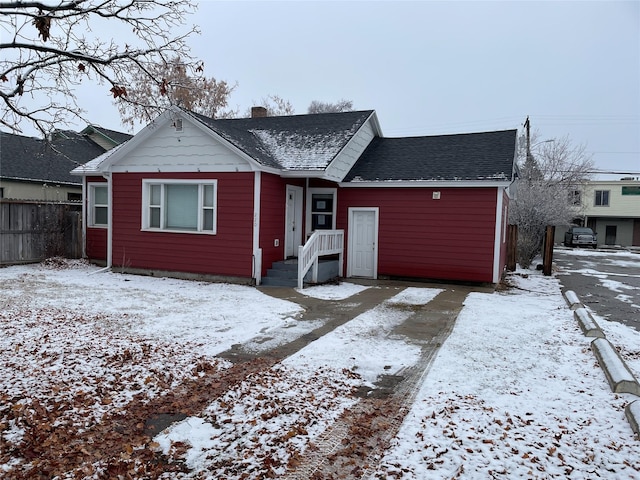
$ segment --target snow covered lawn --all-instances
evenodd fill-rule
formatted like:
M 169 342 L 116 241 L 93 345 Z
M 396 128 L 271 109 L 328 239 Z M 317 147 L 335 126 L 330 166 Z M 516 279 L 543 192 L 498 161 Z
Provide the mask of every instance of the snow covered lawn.
M 314 448 L 314 442 L 360 401 L 354 391 L 383 374 L 392 374 L 416 362 L 420 349 L 392 331 L 409 314 L 397 304 L 427 304 L 440 292 L 433 288 L 411 288 L 331 332 L 280 363 L 266 362 L 237 366 L 215 356 L 239 343 L 259 352 L 290 341 L 316 328 L 321 321 L 300 321 L 301 306 L 264 295 L 255 288 L 96 272 L 98 268 L 78 262 L 51 262 L 41 265 L 0 268 L 0 477 L 33 478 L 35 471 L 51 478 L 194 478 L 227 479 L 281 477 L 292 472 Z M 612 394 L 602 372 L 561 296 L 557 279 L 543 277 L 537 272 L 522 272 L 510 278 L 517 288 L 491 294 L 473 293 L 468 297 L 452 333 L 436 357 L 398 434 L 377 455 L 379 461 L 368 469 L 371 478 L 640 478 L 640 446 L 624 416 L 624 406 L 636 397 Z M 598 318 L 599 326 L 631 361 L 632 370 L 639 377 L 640 332 Z M 183 418 L 167 430 L 149 435 L 143 421 L 159 406 L 169 406 Z M 362 286 L 348 284 L 304 289 L 306 295 L 349 302 Z M 185 384 L 207 400 L 201 407 L 189 405 Z M 130 427 L 117 427 L 132 416 Z M 356 478 L 348 473 L 334 478 Z

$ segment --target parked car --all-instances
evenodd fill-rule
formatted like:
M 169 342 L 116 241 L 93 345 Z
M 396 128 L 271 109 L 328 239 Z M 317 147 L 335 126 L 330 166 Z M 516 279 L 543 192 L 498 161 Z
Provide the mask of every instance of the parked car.
M 568 247 L 585 246 L 589 246 L 595 249 L 597 246 L 597 235 L 591 228 L 583 227 L 571 227 L 565 234 L 563 244 Z

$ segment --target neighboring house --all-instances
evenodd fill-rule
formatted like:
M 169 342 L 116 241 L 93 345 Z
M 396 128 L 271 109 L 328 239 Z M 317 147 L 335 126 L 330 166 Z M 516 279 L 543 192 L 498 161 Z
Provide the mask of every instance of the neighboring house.
M 128 141 L 72 172 L 82 176 L 86 191 L 86 255 L 92 260 L 128 270 L 170 275 L 178 272 L 204 277 L 260 284 L 275 263 L 296 257 L 304 264 L 316 253 L 337 254 L 341 276 L 366 278 L 405 277 L 471 282 L 499 282 L 505 266 L 507 213 L 516 151 L 516 130 L 426 137 L 383 138 L 375 111 L 215 120 L 173 107 Z
M 640 246 L 640 179 L 632 177 L 626 177 L 619 180 L 600 180 L 587 182 L 581 190 L 575 194 L 582 216 L 576 219 L 575 223 L 592 228 L 598 235 L 598 245 Z M 566 229 L 560 229 L 560 233 L 564 233 Z
M 94 126 L 89 126 L 79 133 L 71 131 L 56 131 L 49 140 L 0 132 L 0 198 L 18 200 L 55 201 L 55 202 L 80 201 L 82 197 L 82 185 L 77 176 L 70 175 L 70 170 L 92 159 L 128 139 L 132 136 Z

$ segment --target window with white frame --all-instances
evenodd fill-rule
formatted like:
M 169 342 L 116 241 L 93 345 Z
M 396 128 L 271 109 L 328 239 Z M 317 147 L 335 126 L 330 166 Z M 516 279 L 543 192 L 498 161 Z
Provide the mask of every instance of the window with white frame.
M 143 180 L 143 202 L 142 229 L 216 234 L 217 180 L 204 181 L 196 180 Z
M 108 224 L 108 186 L 104 183 L 93 183 L 88 185 L 89 189 L 89 204 L 90 210 L 89 217 L 89 226 L 106 227 Z
M 595 206 L 609 206 L 609 195 L 610 191 L 608 190 L 596 190 L 595 193 Z

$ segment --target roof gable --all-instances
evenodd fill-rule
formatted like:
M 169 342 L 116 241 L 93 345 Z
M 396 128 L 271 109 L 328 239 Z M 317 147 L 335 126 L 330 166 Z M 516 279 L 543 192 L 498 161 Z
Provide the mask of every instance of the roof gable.
M 511 181 L 514 171 L 517 131 L 513 130 L 450 135 L 395 138 L 374 138 L 360 158 L 345 177 L 344 182 L 439 181 Z
M 89 125 L 79 133 L 82 135 L 86 135 L 105 149 L 107 150 L 127 141 L 132 138 L 132 135 L 108 129 L 95 125 Z
M 358 131 L 375 112 L 365 111 L 272 117 L 216 120 L 192 113 L 192 115 L 213 131 L 264 166 L 290 172 L 301 171 L 325 171 L 338 156 Z

